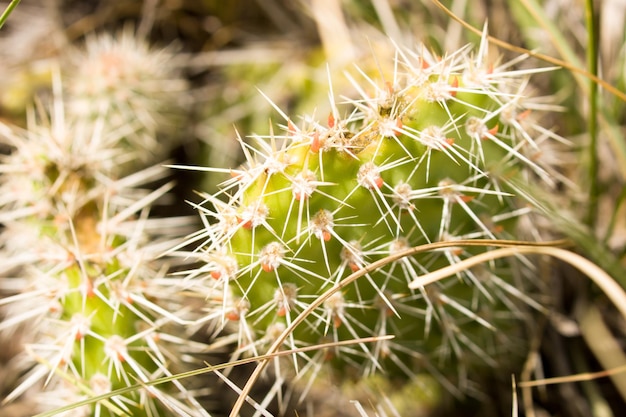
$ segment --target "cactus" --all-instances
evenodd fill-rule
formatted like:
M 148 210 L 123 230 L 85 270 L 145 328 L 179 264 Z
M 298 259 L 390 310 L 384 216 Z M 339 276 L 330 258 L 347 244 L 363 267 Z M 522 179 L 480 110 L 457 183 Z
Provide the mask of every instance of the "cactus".
M 2 222 L 3 291 L 14 294 L 1 300 L 6 317 L 0 326 L 4 336 L 23 333 L 24 353 L 14 361 L 23 378 L 4 402 L 11 401 L 29 391 L 42 389 L 35 397 L 38 410 L 50 410 L 85 398 L 172 374 L 186 368 L 181 358 L 198 347 L 186 339 L 183 326 L 190 318 L 189 300 L 179 295 L 172 280 L 165 279 L 169 264 L 158 257 L 188 232 L 189 218 L 151 219 L 150 207 L 172 190 L 173 182 L 166 182 L 167 168 L 154 164 L 159 144 L 155 136 L 168 119 L 166 111 L 181 93 L 182 79 L 165 64 L 175 57 L 164 50 L 155 51 L 139 47 L 142 43 L 126 32 L 118 37 L 104 36 L 90 50 L 89 59 L 79 59 L 98 76 L 89 83 L 83 70 L 65 67 L 69 74 L 55 74 L 51 101 L 42 100 L 35 112 L 30 112 L 27 129 L 1 124 L 2 141 L 13 150 L 1 160 Z M 168 410 L 177 415 L 208 415 L 187 388 L 177 382 L 143 389 L 80 408 L 71 415 L 110 415 L 157 416 Z M 145 69 L 158 63 L 156 74 Z M 138 164 L 139 155 L 146 162 Z
M 591 367 L 616 368 L 606 357 L 619 357 L 619 325 L 606 301 L 623 306 L 623 292 L 606 274 L 584 265 L 576 255 L 544 246 L 487 253 L 472 238 L 535 240 L 559 230 L 581 252 L 619 280 L 623 240 L 622 207 L 625 152 L 619 138 L 623 77 L 612 66 L 610 25 L 604 25 L 598 54 L 597 7 L 588 2 L 553 15 L 558 5 L 458 2 L 449 10 L 440 2 L 395 5 L 390 2 L 313 2 L 302 8 L 281 0 L 263 8 L 265 15 L 218 2 L 145 2 L 137 8 L 104 1 L 97 6 L 70 2 L 45 7 L 22 2 L 1 32 L 0 173 L 0 338 L 4 354 L 0 361 L 0 415 L 28 415 L 53 408 L 47 415 L 208 415 L 216 407 L 226 414 L 233 391 L 241 394 L 230 415 L 246 415 L 238 406 L 247 398 L 256 415 L 289 415 L 297 392 L 307 403 L 306 415 L 422 415 L 449 404 L 446 391 L 506 400 L 504 381 L 526 349 L 526 341 L 543 339 L 531 352 L 542 372 L 522 372 L 520 387 L 529 379 L 562 375 L 563 363 L 579 366 L 581 358 L 597 357 Z M 534 58 L 565 68 L 545 81 L 563 97 L 569 113 L 558 121 L 579 145 L 575 154 L 555 155 L 554 144 L 563 140 L 539 125 L 540 112 L 556 107 L 533 97 L 527 75 L 544 69 L 513 70 L 523 57 L 501 65 L 489 62 L 485 36 L 475 54 L 468 47 L 447 56 L 391 46 L 375 27 L 402 45 L 416 38 L 439 50 L 454 50 L 481 20 L 498 24 L 492 43 L 514 51 L 522 38 Z M 154 219 L 154 203 L 183 203 L 170 196 L 166 169 L 152 165 L 169 156 L 174 135 L 184 130 L 208 142 L 211 155 L 195 152 L 193 163 L 205 157 L 204 200 L 196 205 L 206 226 L 187 239 L 177 239 L 189 219 Z M 584 394 L 550 385 L 541 400 L 524 390 L 524 408 L 545 414 L 592 413 L 583 410 L 616 405 L 614 386 L 626 398 L 617 374 L 609 372 L 615 386 L 586 381 Z M 187 372 L 164 384 L 159 378 L 184 370 L 197 352 L 228 348 L 232 359 L 243 357 L 269 372 L 269 384 L 248 392 L 258 373 L 240 391 L 242 373 L 223 364 L 194 388 Z M 561 264 L 534 266 L 521 252 L 554 256 L 587 274 L 609 295 L 608 299 L 585 286 L 561 286 Z M 174 38 L 188 54 L 180 61 L 170 47 L 155 51 L 128 27 L 117 35 L 86 35 L 87 48 L 75 48 L 74 41 L 92 29 L 118 27 L 133 20 L 139 32 L 167 43 Z M 250 139 L 224 140 L 235 122 L 242 132 L 263 132 L 272 107 L 283 119 L 284 125 Z M 186 251 L 197 245 L 191 270 L 180 270 L 179 259 L 157 257 L 164 251 Z M 429 272 L 453 264 L 457 277 L 420 287 L 443 275 Z M 188 336 L 200 329 L 216 341 L 208 346 L 191 341 Z M 306 347 L 306 352 L 283 352 L 271 361 L 254 355 L 278 350 L 283 349 Z M 360 63 L 357 76 L 337 77 L 351 60 Z M 416 246 L 431 249 L 392 261 L 390 256 Z M 534 320 L 533 309 L 542 310 L 546 294 L 551 302 L 549 316 Z M 276 104 L 262 107 L 254 86 L 260 87 Z M 185 103 L 194 105 L 190 118 L 172 118 Z M 240 146 L 245 165 L 228 170 Z M 326 101 L 328 76 L 318 65 L 327 67 L 335 87 Z M 473 401 L 463 401 L 461 414 L 472 414 Z M 215 177 L 231 174 L 216 192 Z M 469 262 L 488 259 L 491 263 L 466 269 Z M 99 401 L 76 402 L 108 391 Z M 194 85 L 188 93 L 180 68 Z M 352 338 L 393 335 L 355 343 Z M 164 277 L 174 261 L 178 275 Z M 612 155 L 603 155 L 602 143 L 609 143 Z M 296 315 L 306 318 L 291 332 Z M 122 395 L 110 394 L 115 387 L 127 389 Z M 540 337 L 556 330 L 558 339 Z M 316 345 L 341 340 L 341 346 Z M 310 109 L 317 115 L 294 116 Z M 600 338 L 594 331 L 610 326 Z M 610 356 L 604 346 L 615 345 Z
M 109 126 L 123 126 L 131 130 L 124 135 L 124 142 L 129 142 L 127 149 L 133 158 L 138 158 L 142 161 L 160 161 L 167 156 L 172 147 L 168 141 L 163 141 L 159 136 L 165 133 L 171 134 L 176 118 L 185 102 L 187 83 L 181 76 L 182 64 L 172 48 L 153 48 L 146 41 L 135 35 L 130 27 L 114 35 L 105 33 L 88 37 L 83 48 L 73 48 L 66 54 L 68 99 L 71 112 L 82 117 L 100 118 L 106 116 Z
M 224 293 L 217 309 L 226 322 L 235 322 L 239 333 L 239 353 L 258 354 L 300 313 L 320 294 L 349 275 L 388 255 L 424 243 L 476 238 L 505 239 L 515 234 L 516 219 L 531 212 L 509 179 L 551 181 L 550 167 L 540 164 L 538 143 L 553 136 L 536 123 L 534 111 L 542 107 L 525 97 L 529 71 L 512 71 L 510 62 L 500 65 L 487 62 L 485 36 L 477 53 L 466 48 L 445 57 L 436 57 L 423 49 L 411 50 L 397 49 L 393 71 L 383 70 L 380 84 L 360 70 L 366 85 L 352 80 L 361 97 L 348 100 L 348 107 L 343 113 L 331 95 L 332 112 L 323 123 L 306 116 L 300 124 L 277 108 L 284 120 L 283 133 L 252 137 L 252 143 L 239 139 L 246 161 L 213 195 L 205 195 L 198 209 L 207 227 L 188 240 L 201 243 L 196 253 L 206 264 L 188 276 Z M 362 344 L 294 358 L 294 368 L 319 371 L 318 360 L 332 363 L 339 375 L 370 374 L 381 369 L 389 375 L 409 379 L 422 378 L 427 370 L 445 387 L 456 394 L 472 391 L 465 372 L 496 364 L 504 352 L 523 352 L 519 333 L 502 331 L 525 317 L 525 303 L 538 306 L 516 286 L 531 286 L 515 264 L 496 264 L 492 269 L 460 271 L 456 280 L 411 291 L 407 284 L 427 272 L 456 262 L 476 252 L 462 247 L 449 247 L 417 257 L 400 259 L 378 270 L 369 271 L 360 281 L 331 297 L 288 337 L 289 349 L 334 340 L 393 334 L 394 340 L 382 340 L 373 346 Z M 303 358 L 307 364 L 304 368 L 297 361 Z

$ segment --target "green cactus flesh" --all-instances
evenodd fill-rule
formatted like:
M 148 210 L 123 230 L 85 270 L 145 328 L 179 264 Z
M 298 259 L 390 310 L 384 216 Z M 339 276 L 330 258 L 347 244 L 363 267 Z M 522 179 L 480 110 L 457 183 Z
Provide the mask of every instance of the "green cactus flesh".
M 306 120 L 300 128 L 288 119 L 284 137 L 256 138 L 256 146 L 241 142 L 248 165 L 233 171 L 231 180 L 224 182 L 221 192 L 206 199 L 215 206 L 203 212 L 216 220 L 207 227 L 205 250 L 208 261 L 204 270 L 235 295 L 222 303 L 224 317 L 239 321 L 241 348 L 253 351 L 261 344 L 271 342 L 273 330 L 283 328 L 317 296 L 354 271 L 395 252 L 425 243 L 462 238 L 498 238 L 512 234 L 519 201 L 507 190 L 507 178 L 531 171 L 540 175 L 545 171 L 526 155 L 534 146 L 519 93 L 510 93 L 524 84 L 523 79 L 500 78 L 491 70 L 485 70 L 485 82 L 473 81 L 474 63 L 464 55 L 438 61 L 422 57 L 419 65 L 407 65 L 405 74 L 394 73 L 394 83 L 374 88 L 375 93 L 350 102 L 356 109 L 341 119 L 336 106 L 324 125 Z M 506 290 L 493 291 L 494 281 L 511 275 L 506 266 L 497 265 L 502 271 L 463 271 L 457 278 L 411 292 L 407 284 L 420 275 L 471 255 L 470 251 L 457 247 L 397 261 L 370 273 L 330 299 L 291 334 L 290 344 L 307 345 L 326 340 L 393 334 L 394 340 L 380 342 L 374 347 L 356 346 L 334 355 L 342 368 L 349 363 L 372 371 L 387 360 L 386 369 L 412 375 L 432 358 L 452 356 L 464 364 L 473 356 L 490 365 L 497 339 L 507 337 L 495 331 L 495 319 L 503 305 L 517 302 Z M 228 195 L 228 202 L 220 201 L 220 195 Z M 508 317 L 518 314 L 513 307 Z

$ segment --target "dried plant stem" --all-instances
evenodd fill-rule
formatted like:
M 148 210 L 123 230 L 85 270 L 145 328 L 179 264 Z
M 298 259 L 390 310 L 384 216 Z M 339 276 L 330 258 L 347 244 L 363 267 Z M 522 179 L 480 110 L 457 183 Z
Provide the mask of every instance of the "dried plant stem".
M 586 306 L 581 315 L 580 322 L 581 332 L 586 343 L 594 354 L 599 363 L 607 370 L 624 368 L 626 365 L 626 355 L 619 343 L 611 333 L 604 321 L 598 309 L 592 304 Z M 626 401 L 626 373 L 619 372 L 610 374 L 609 375 L 622 398 Z
M 409 287 L 414 288 L 421 287 L 440 280 L 456 273 L 461 270 L 466 270 L 474 266 L 497 259 L 507 257 L 526 254 L 547 255 L 561 260 L 576 268 L 591 279 L 606 295 L 626 319 L 626 293 L 622 287 L 608 274 L 604 270 L 585 258 L 568 250 L 549 246 L 519 246 L 499 249 L 477 255 L 447 267 L 432 272 L 411 283 Z
M 524 381 L 517 384 L 521 388 L 527 388 L 566 383 L 585 381 L 597 379 L 621 373 L 626 373 L 626 365 L 619 367 L 596 372 L 590 372 L 567 376 L 549 378 L 531 381 Z
M 58 376 L 63 379 L 76 388 L 82 393 L 89 396 L 95 396 L 94 391 L 85 384 L 77 380 L 74 376 L 67 372 L 52 364 L 47 360 L 39 355 L 27 346 L 26 350 L 36 358 L 38 362 L 44 364 Z M 101 402 L 108 411 L 114 415 L 122 417 L 126 417 L 129 415 L 109 400 L 110 396 Z M 76 404 L 76 408 L 80 407 Z M 56 412 L 52 413 L 56 415 Z

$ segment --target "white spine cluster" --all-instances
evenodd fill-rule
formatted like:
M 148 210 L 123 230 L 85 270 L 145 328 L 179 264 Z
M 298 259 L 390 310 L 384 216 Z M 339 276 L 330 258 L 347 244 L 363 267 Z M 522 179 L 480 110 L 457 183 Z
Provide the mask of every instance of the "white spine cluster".
M 183 353 L 193 350 L 192 344 L 180 337 L 186 323 L 195 318 L 173 281 L 164 278 L 169 264 L 158 257 L 189 231 L 189 219 L 177 218 L 151 219 L 150 207 L 172 189 L 173 183 L 164 181 L 168 173 L 164 166 L 154 165 L 169 147 L 156 137 L 165 127 L 174 103 L 181 98 L 185 83 L 172 66 L 175 56 L 168 50 L 153 50 L 127 30 L 118 36 L 104 35 L 88 40 L 85 50 L 76 51 L 54 78 L 51 99 L 30 112 L 25 130 L 0 123 L 0 141 L 11 149 L 0 162 L 0 186 L 2 215 L 0 288 L 7 296 L 0 300 L 3 318 L 0 328 L 3 337 L 19 334 L 25 350 L 16 360 L 15 375 L 22 375 L 5 402 L 12 401 L 28 392 L 41 391 L 34 396 L 38 411 L 50 410 L 94 395 L 171 375 L 172 364 L 182 366 Z M 74 410 L 74 415 L 112 415 L 157 416 L 168 410 L 177 415 L 208 416 L 193 395 L 179 381 L 155 387 L 148 387 Z M 215 271 L 228 275 L 232 266 L 225 262 Z

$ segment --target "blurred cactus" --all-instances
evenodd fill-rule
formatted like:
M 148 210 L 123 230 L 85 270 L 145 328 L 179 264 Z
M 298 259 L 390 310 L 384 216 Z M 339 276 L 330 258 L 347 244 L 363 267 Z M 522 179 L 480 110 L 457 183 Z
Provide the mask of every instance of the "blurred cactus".
M 6 117 L 7 113 L 19 117 L 23 116 L 26 108 L 31 105 L 35 95 L 50 88 L 50 58 L 58 52 L 58 46 L 61 42 L 59 35 L 61 31 L 57 23 L 44 4 L 22 1 L 19 6 L 14 9 L 0 33 L 0 71 L 2 75 L 0 82 L 2 89 L 0 93 L 0 112 Z
M 0 186 L 2 193 L 2 291 L 15 294 L 2 299 L 6 317 L 0 326 L 5 336 L 21 332 L 26 350 L 15 361 L 22 381 L 4 401 L 11 401 L 30 390 L 43 389 L 34 397 L 40 410 L 50 410 L 85 398 L 184 370 L 183 356 L 196 348 L 184 336 L 185 315 L 189 315 L 189 300 L 185 300 L 165 277 L 169 265 L 158 257 L 188 231 L 189 218 L 150 219 L 150 206 L 164 198 L 174 183 L 166 181 L 167 168 L 153 165 L 169 146 L 157 141 L 157 133 L 167 126 L 170 109 L 181 99 L 185 83 L 170 66 L 175 56 L 162 49 L 150 50 L 128 30 L 118 37 L 104 36 L 88 41 L 86 55 L 78 55 L 77 66 L 63 66 L 65 82 L 56 74 L 50 100 L 44 99 L 29 113 L 27 129 L 0 124 L 1 139 L 12 151 L 2 159 Z M 209 415 L 180 382 L 149 388 L 80 408 L 76 415 L 161 415 L 166 409 L 177 415 Z M 175 333 L 168 333 L 174 325 L 179 327 Z
M 137 37 L 129 27 L 114 36 L 107 34 L 88 37 L 84 48 L 68 53 L 67 85 L 69 105 L 72 113 L 82 117 L 105 118 L 110 126 L 121 126 L 128 130 L 124 136 L 123 142 L 128 142 L 129 159 L 137 158 L 144 161 L 159 160 L 166 158 L 172 146 L 159 138 L 168 131 L 170 135 L 175 124 L 172 119 L 180 113 L 186 97 L 187 82 L 181 76 L 182 63 L 169 48 L 151 48 L 146 41 Z

